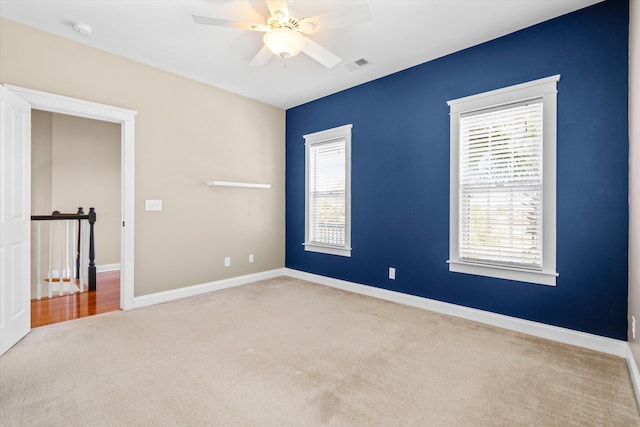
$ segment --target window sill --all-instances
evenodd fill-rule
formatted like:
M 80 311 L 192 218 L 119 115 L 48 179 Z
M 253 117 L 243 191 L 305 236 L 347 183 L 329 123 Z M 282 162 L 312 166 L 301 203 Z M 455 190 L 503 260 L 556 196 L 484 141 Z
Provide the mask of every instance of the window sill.
M 303 243 L 305 251 L 335 255 L 349 257 L 351 256 L 351 248 L 347 248 L 316 244 L 312 243 Z
M 528 270 L 498 266 L 492 266 L 468 263 L 459 261 L 448 260 L 449 267 L 449 271 L 454 272 L 484 276 L 504 279 L 531 283 L 555 286 L 558 273 L 554 272 L 550 273 L 548 272 Z

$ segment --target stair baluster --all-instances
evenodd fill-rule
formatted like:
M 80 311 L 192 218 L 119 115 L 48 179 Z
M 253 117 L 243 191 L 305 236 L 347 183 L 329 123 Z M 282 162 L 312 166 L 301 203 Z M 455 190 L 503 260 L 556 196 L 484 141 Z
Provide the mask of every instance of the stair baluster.
M 53 278 L 52 265 L 53 267 L 52 260 L 52 252 L 53 230 L 53 221 L 49 221 L 49 243 L 48 250 L 49 248 L 48 255 L 48 270 L 46 282 L 48 283 L 48 288 L 47 292 L 50 299 L 53 295 L 53 289 L 51 285 Z
M 58 292 L 59 296 L 64 296 L 63 278 L 64 274 L 63 267 L 63 228 L 64 224 L 60 220 L 58 228 L 59 234 L 58 238 L 59 242 L 59 250 L 58 255 L 59 253 L 58 274 Z
M 41 244 L 41 223 L 37 222 L 37 239 L 36 262 L 36 281 L 37 279 L 36 288 L 36 296 L 37 300 L 41 300 L 42 296 L 42 292 L 41 269 L 41 250 L 40 252 Z

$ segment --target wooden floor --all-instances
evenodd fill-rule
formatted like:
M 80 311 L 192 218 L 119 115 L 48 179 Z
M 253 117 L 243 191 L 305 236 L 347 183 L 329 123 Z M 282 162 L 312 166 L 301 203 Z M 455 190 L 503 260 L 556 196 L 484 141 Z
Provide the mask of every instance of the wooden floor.
M 43 298 L 39 301 L 32 299 L 31 304 L 31 328 L 107 312 L 120 309 L 120 271 L 97 273 L 96 291 L 79 293 L 51 298 Z

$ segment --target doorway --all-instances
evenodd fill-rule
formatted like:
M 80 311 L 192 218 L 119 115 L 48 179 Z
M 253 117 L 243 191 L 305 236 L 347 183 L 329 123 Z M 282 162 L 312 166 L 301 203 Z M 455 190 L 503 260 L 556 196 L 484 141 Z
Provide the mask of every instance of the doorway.
M 81 206 L 86 213 L 90 207 L 95 208 L 98 219 L 95 225 L 95 261 L 97 269 L 97 281 L 96 292 L 76 292 L 81 289 L 67 281 L 44 280 L 48 276 L 56 277 L 59 266 L 63 265 L 61 255 L 66 252 L 66 263 L 73 259 L 69 255 L 72 238 L 62 241 L 65 234 L 60 229 L 66 225 L 59 221 L 31 221 L 31 326 L 36 327 L 120 309 L 120 274 L 121 244 L 120 240 L 121 216 L 121 124 L 32 109 L 31 116 L 31 215 L 48 216 L 55 210 L 62 213 L 75 214 Z M 59 251 L 60 245 L 67 246 L 64 252 Z
M 134 290 L 133 286 L 134 266 L 134 176 L 135 115 L 138 113 L 135 111 L 58 95 L 5 84 L 5 87 L 29 103 L 32 110 L 38 110 L 121 124 L 120 140 L 121 172 L 121 213 L 122 225 L 120 235 L 120 309 L 126 310 L 134 307 Z M 30 199 L 29 193 L 26 198 Z

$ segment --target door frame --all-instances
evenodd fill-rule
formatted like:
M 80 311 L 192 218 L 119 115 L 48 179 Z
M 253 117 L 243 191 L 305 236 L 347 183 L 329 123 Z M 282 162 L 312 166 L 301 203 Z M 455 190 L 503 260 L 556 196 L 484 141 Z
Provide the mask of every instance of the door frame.
M 112 106 L 11 85 L 5 84 L 5 87 L 29 103 L 33 109 L 110 122 L 121 124 L 121 209 L 122 213 L 120 279 L 121 285 L 120 309 L 126 310 L 134 308 L 134 224 L 135 156 L 135 118 L 137 111 Z

